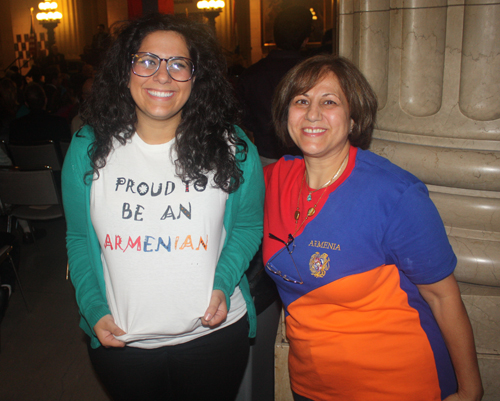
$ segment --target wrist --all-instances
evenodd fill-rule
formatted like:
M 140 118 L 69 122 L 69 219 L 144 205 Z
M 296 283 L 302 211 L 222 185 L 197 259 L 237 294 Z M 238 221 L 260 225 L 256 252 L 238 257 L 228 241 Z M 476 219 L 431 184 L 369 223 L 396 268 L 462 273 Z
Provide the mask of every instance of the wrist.
M 460 396 L 460 399 L 474 401 L 480 401 L 485 393 L 481 384 L 477 385 L 479 386 L 475 386 L 467 388 L 459 387 L 457 394 Z

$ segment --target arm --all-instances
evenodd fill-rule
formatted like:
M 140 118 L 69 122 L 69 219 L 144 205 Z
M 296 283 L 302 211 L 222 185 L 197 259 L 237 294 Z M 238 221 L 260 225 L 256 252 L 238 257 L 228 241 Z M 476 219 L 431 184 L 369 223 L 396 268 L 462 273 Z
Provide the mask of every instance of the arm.
M 227 203 L 224 223 L 227 233 L 225 243 L 220 256 L 215 275 L 214 290 L 219 290 L 224 294 L 227 311 L 230 309 L 230 297 L 241 279 L 251 260 L 258 249 L 262 238 L 264 189 L 264 185 L 262 167 L 255 146 L 251 144 L 242 131 L 238 129 L 239 134 L 248 144 L 248 153 L 246 161 L 241 166 L 243 172 L 244 182 L 237 191 L 228 197 L 233 200 Z M 213 315 L 213 308 L 206 311 Z
M 88 326 L 86 331 L 88 335 L 96 334 L 94 327 L 103 317 L 110 314 L 104 291 L 104 278 L 97 275 L 96 268 L 102 268 L 97 240 L 95 237 L 95 248 L 90 248 L 89 244 L 92 240 L 89 236 L 93 231 L 92 227 L 87 226 L 90 224 L 88 189 L 82 177 L 90 168 L 87 152 L 87 147 L 90 142 L 88 128 L 81 132 L 87 138 L 75 137 L 67 153 L 62 173 L 63 202 L 67 226 L 67 234 L 66 238 L 70 272 L 80 313 Z M 93 268 L 93 264 L 98 266 Z
M 478 365 L 472 329 L 466 310 L 462 301 L 458 285 L 453 274 L 436 283 L 417 286 L 422 296 L 429 305 L 439 326 L 448 349 L 453 363 L 458 382 L 458 392 L 448 397 L 444 401 L 461 400 L 482 400 L 483 390 Z

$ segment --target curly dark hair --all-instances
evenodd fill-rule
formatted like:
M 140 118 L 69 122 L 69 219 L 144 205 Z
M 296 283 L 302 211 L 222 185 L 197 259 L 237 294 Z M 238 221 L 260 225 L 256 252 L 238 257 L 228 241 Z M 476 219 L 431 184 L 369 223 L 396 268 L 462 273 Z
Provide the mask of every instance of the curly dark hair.
M 284 142 L 288 136 L 288 112 L 291 102 L 295 96 L 305 93 L 313 87 L 330 72 L 336 76 L 349 106 L 350 118 L 355 122 L 348 137 L 351 145 L 365 150 L 369 148 L 371 142 L 373 130 L 375 126 L 378 103 L 376 95 L 367 80 L 357 67 L 350 61 L 343 57 L 328 55 L 319 55 L 305 60 L 288 72 L 277 87 L 273 100 L 273 120 L 277 134 Z
M 123 27 L 117 38 L 107 51 L 93 83 L 92 92 L 82 107 L 82 119 L 94 129 L 95 140 L 89 149 L 92 169 L 89 174 L 98 173 L 106 164 L 106 160 L 112 148 L 113 138 L 124 144 L 134 135 L 137 121 L 136 106 L 128 87 L 131 71 L 131 55 L 137 53 L 145 36 L 158 31 L 173 31 L 179 33 L 185 40 L 195 67 L 194 80 L 190 96 L 182 109 L 181 120 L 175 134 L 176 140 L 174 145 L 178 158 L 175 162 L 177 175 L 184 181 L 194 182 L 201 185 L 207 185 L 207 173 L 214 172 L 214 180 L 216 187 L 228 193 L 234 192 L 242 182 L 243 176 L 237 162 L 245 160 L 247 151 L 247 144 L 238 137 L 234 126 L 239 115 L 237 105 L 231 85 L 226 78 L 226 63 L 220 47 L 211 28 L 204 24 L 194 22 L 179 16 L 152 13 L 130 22 Z

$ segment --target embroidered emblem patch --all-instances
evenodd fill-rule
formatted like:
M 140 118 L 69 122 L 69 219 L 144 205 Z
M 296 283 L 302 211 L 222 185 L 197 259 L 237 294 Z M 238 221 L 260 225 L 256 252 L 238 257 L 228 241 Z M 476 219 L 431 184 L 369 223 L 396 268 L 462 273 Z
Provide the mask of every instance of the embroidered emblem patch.
M 312 275 L 317 278 L 321 278 L 325 276 L 326 272 L 330 267 L 330 259 L 326 253 L 320 254 L 318 251 L 311 256 L 309 263 L 309 267 Z

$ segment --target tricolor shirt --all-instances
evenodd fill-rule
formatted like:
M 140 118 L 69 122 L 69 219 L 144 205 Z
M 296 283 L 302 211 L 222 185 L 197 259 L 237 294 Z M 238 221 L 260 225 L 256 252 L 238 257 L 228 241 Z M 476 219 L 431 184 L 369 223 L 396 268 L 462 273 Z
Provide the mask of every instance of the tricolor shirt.
M 280 275 L 267 271 L 276 283 L 285 308 L 287 333 L 290 343 L 289 366 L 292 388 L 296 393 L 315 400 L 384 401 L 427 401 L 442 400 L 458 389 L 451 361 L 439 328 L 428 305 L 421 296 L 416 285 L 436 283 L 453 273 L 456 263 L 456 258 L 449 243 L 442 221 L 423 183 L 414 176 L 375 154 L 351 147 L 348 165 L 338 180 L 324 190 L 313 192 L 310 202 L 306 198 L 311 190 L 303 180 L 305 166 L 303 158 L 286 156 L 265 169 L 266 190 L 263 251 L 264 263 L 277 272 L 303 284 L 285 281 Z M 281 242 L 269 237 L 270 233 L 286 242 L 289 234 L 295 234 L 289 253 Z M 308 209 L 317 203 L 316 213 L 300 227 Z M 298 223 L 294 217 L 298 206 L 300 213 Z M 304 185 L 299 199 L 300 185 Z

